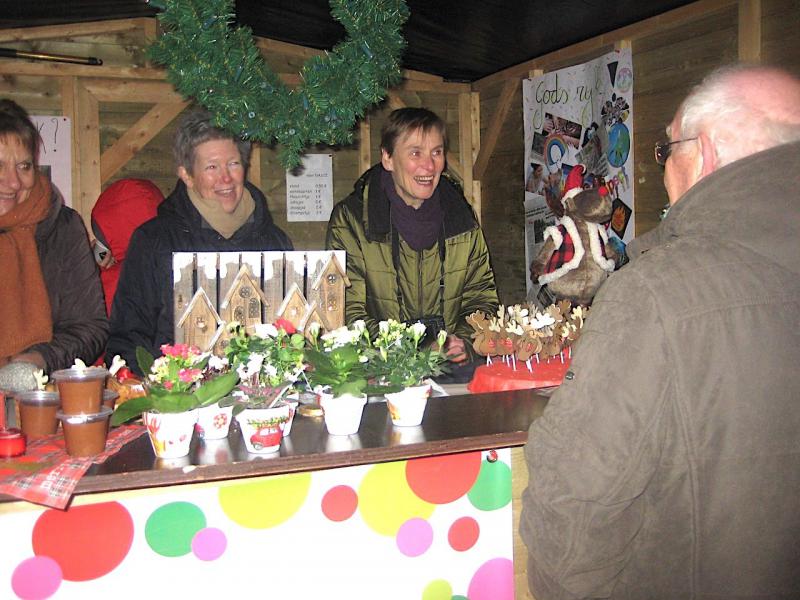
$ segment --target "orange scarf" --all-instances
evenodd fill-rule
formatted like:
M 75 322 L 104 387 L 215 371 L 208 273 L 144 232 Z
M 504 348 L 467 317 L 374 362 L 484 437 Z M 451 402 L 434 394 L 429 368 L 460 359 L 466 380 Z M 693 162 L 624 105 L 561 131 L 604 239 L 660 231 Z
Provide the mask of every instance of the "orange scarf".
M 0 217 L 0 271 L 3 275 L 0 287 L 0 364 L 36 343 L 49 342 L 52 338 L 52 322 L 50 302 L 41 269 L 35 238 L 36 225 L 45 219 L 51 207 L 51 187 L 48 179 L 39 173 L 27 199 Z

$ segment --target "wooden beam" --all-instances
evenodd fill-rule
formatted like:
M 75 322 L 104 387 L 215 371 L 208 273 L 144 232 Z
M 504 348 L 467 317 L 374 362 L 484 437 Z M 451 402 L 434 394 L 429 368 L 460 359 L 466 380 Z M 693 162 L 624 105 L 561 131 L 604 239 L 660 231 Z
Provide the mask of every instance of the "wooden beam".
M 101 184 L 105 184 L 114 175 L 169 123 L 182 112 L 189 103 L 184 101 L 177 103 L 158 103 L 132 126 L 109 148 L 102 155 L 100 161 L 100 176 Z
M 166 80 L 166 72 L 162 69 L 139 67 L 132 67 L 110 66 L 105 65 L 97 66 L 82 65 L 63 63 L 52 63 L 23 60 L 0 60 L 0 75 L 21 75 L 56 77 L 70 76 L 90 78 L 99 78 L 145 80 Z
M 261 148 L 261 144 L 254 142 L 251 147 L 250 162 L 248 172 L 248 180 L 261 190 L 262 188 L 262 172 L 261 161 L 262 155 Z
M 472 194 L 471 204 L 480 222 L 482 218 L 482 203 L 481 182 L 476 179 L 474 173 L 474 162 L 479 154 L 480 144 L 481 123 L 480 116 L 480 94 L 476 92 L 470 93 L 471 109 L 471 114 L 470 119 L 471 125 L 472 151 L 470 167 L 473 173 Z
M 71 169 L 72 173 L 72 181 L 71 198 L 76 199 L 80 192 L 80 170 L 74 167 L 76 162 L 74 157 L 78 157 L 79 147 L 78 136 L 76 135 L 78 92 L 78 86 L 77 79 L 73 77 L 60 78 L 60 85 L 61 105 L 62 115 L 70 119 L 71 127 L 71 153 L 73 168 Z
M 73 197 L 73 206 L 83 217 L 88 229 L 90 225 L 90 216 L 91 210 L 101 191 L 100 165 L 99 104 L 96 98 L 77 81 L 76 116 L 73 126 L 73 135 L 77 143 L 78 152 L 73 156 L 73 173 L 78 172 L 80 180 L 79 193 Z
M 472 100 L 472 93 L 459 94 L 458 114 L 459 112 L 459 147 L 460 165 L 462 169 L 462 173 L 461 177 L 465 196 L 471 205 L 473 200 L 473 192 L 472 185 L 473 181 L 474 147 L 472 123 L 472 111 L 473 107 Z
M 369 169 L 372 165 L 371 152 L 371 129 L 369 117 L 367 114 L 359 123 L 359 174 L 363 173 Z
M 736 4 L 738 0 L 701 0 L 690 4 L 593 38 L 555 51 L 497 72 L 472 83 L 473 90 L 479 91 L 510 78 L 523 78 L 530 69 L 542 68 L 548 69 L 549 65 L 575 62 L 592 54 L 600 54 L 608 47 L 623 39 L 635 40 L 650 35 L 656 30 L 663 31 L 726 9 Z
M 757 63 L 761 62 L 761 46 L 762 38 L 761 26 L 762 18 L 762 5 L 761 0 L 740 0 L 738 7 L 738 58 L 742 61 Z
M 101 102 L 130 102 L 153 103 L 179 103 L 184 102 L 183 97 L 175 91 L 170 83 L 163 81 L 128 81 L 116 79 L 104 79 L 88 78 L 82 80 L 82 84 Z
M 138 18 L 134 19 L 126 19 L 86 22 L 58 25 L 51 25 L 0 30 L 0 43 L 14 42 L 71 38 L 91 35 L 120 33 L 135 30 L 142 27 L 142 21 L 146 19 L 155 22 L 154 18 Z
M 493 152 L 499 138 L 500 131 L 510 108 L 513 99 L 519 86 L 520 79 L 516 78 L 512 78 L 506 80 L 503 86 L 498 103 L 485 137 L 485 141 L 482 141 L 480 151 L 474 165 L 473 177 L 477 180 L 481 180 L 485 172 L 490 157 Z

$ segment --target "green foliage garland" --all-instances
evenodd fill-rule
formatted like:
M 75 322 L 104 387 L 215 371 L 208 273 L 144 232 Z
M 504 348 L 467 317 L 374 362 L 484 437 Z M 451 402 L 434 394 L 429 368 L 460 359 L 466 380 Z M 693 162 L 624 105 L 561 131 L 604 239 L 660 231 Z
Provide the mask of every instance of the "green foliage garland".
M 234 20 L 233 0 L 151 0 L 149 4 L 165 10 L 158 17 L 166 32 L 149 49 L 151 60 L 168 68 L 168 81 L 184 96 L 193 98 L 214 114 L 217 125 L 243 138 L 269 143 L 276 140 L 282 147 L 278 157 L 286 168 L 297 167 L 305 147 L 316 144 L 337 145 L 351 143 L 353 126 L 368 107 L 384 98 L 389 87 L 401 80 L 400 57 L 405 45 L 400 29 L 409 16 L 405 0 L 330 0 L 332 16 L 346 28 L 348 37 L 323 56 L 317 56 L 306 61 L 300 73 L 301 85 L 290 90 L 266 64 L 254 43 L 249 27 L 230 27 Z

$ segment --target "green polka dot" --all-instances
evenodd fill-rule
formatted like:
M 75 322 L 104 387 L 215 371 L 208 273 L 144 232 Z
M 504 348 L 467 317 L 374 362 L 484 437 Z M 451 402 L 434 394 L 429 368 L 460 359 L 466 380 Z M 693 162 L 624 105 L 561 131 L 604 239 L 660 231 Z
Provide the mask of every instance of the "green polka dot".
M 449 600 L 469 600 L 466 596 L 458 595 L 454 595 L 456 596 L 451 596 L 453 597 Z
M 504 461 L 498 461 L 491 463 L 484 460 L 476 481 L 467 495 L 470 501 L 477 509 L 485 511 L 496 510 L 506 506 L 511 500 L 512 491 L 511 487 L 511 469 Z
M 452 588 L 448 581 L 444 580 L 434 580 L 427 585 L 423 591 L 422 600 L 451 600 Z
M 257 529 L 270 528 L 285 522 L 297 512 L 306 500 L 311 485 L 311 472 L 269 477 L 253 482 L 223 486 L 219 489 L 219 502 L 224 512 L 232 521 L 246 528 Z
M 196 533 L 206 527 L 206 517 L 200 508 L 194 504 L 186 502 L 174 502 L 163 506 L 154 511 L 147 520 L 145 527 L 145 539 L 153 551 L 163 556 L 170 557 L 176 557 L 188 554 L 191 550 L 191 542 Z

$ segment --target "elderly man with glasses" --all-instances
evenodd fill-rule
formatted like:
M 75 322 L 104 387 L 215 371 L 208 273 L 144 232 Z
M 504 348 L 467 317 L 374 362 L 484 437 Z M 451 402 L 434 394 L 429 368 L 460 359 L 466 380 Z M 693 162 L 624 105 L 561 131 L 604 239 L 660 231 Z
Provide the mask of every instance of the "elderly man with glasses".
M 800 566 L 796 555 L 800 533 L 800 409 L 800 158 L 800 80 L 777 68 L 739 65 L 715 71 L 690 93 L 667 129 L 668 140 L 655 145 L 656 160 L 665 167 L 664 180 L 672 209 L 659 226 L 628 245 L 631 263 L 611 276 L 600 290 L 573 355 L 571 370 L 541 417 L 531 425 L 525 453 L 531 479 L 524 495 L 520 532 L 529 549 L 528 580 L 537 600 L 580 598 L 669 599 L 798 598 Z

